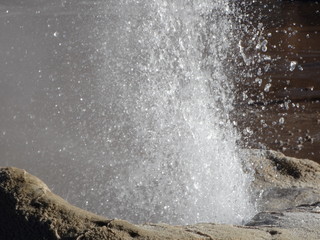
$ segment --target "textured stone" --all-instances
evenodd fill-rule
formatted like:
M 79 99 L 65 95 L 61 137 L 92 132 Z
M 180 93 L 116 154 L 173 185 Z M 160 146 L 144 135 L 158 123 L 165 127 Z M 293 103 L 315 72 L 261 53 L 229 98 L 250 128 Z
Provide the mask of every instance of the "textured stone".
M 293 236 L 297 237 L 299 239 L 319 239 L 320 233 L 320 228 L 318 227 L 320 222 L 320 204 L 319 202 L 309 205 L 302 205 L 294 208 L 279 212 L 262 212 L 256 215 L 246 226 L 262 226 L 282 228 L 287 229 L 291 231 Z
M 253 194 L 257 203 L 258 211 L 272 211 L 281 210 L 294 207 L 303 204 L 312 204 L 320 200 L 320 165 L 313 161 L 306 159 L 298 159 L 286 156 L 279 152 L 258 150 L 249 150 L 244 153 L 249 163 L 254 170 L 254 181 L 252 187 Z

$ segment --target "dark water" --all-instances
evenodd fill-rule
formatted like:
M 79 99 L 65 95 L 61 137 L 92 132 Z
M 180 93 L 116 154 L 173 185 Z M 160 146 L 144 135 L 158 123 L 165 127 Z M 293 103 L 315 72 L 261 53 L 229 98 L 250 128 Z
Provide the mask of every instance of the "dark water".
M 248 99 L 244 100 L 241 96 L 239 101 L 247 107 L 239 107 L 239 112 L 245 111 L 237 116 L 242 119 L 241 127 L 246 133 L 244 137 L 250 146 L 272 149 L 281 151 L 288 155 L 301 158 L 307 158 L 320 162 L 320 76 L 320 3 L 316 1 L 258 1 L 248 9 L 253 15 L 256 22 L 263 25 L 262 35 L 266 42 L 265 48 L 259 52 L 267 57 L 267 60 L 261 63 L 257 63 L 255 68 L 256 74 L 248 78 L 246 82 L 240 86 L 240 94 L 247 93 Z

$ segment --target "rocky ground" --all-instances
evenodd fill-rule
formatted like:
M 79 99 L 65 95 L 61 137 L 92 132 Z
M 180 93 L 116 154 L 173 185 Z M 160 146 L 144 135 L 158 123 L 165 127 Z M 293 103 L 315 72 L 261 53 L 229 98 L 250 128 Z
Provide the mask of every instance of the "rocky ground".
M 62 239 L 66 240 L 113 239 L 235 239 L 268 239 L 272 240 L 281 239 L 319 239 L 320 233 L 319 225 L 320 221 L 320 165 L 312 161 L 304 159 L 303 160 L 287 157 L 276 151 L 246 150 L 243 155 L 254 170 L 255 180 L 252 185 L 253 198 L 257 200 L 257 208 L 259 212 L 251 221 L 244 226 L 237 226 L 208 223 L 202 223 L 186 226 L 172 226 L 164 224 L 151 224 L 135 225 L 122 220 L 106 219 L 73 206 L 50 191 L 46 185 L 36 177 L 21 169 L 10 167 L 0 169 L 0 239 L 12 239 L 21 240 L 36 239 L 51 240 Z

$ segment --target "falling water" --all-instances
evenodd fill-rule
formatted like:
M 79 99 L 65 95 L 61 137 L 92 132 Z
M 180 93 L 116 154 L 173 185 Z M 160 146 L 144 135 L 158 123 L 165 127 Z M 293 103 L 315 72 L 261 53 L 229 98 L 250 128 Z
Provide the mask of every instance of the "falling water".
M 98 189 L 103 192 L 104 208 L 108 217 L 122 218 L 136 222 L 166 222 L 180 224 L 203 222 L 240 223 L 250 218 L 254 211 L 250 204 L 248 191 L 250 179 L 243 171 L 243 164 L 238 155 L 237 141 L 239 136 L 229 115 L 233 108 L 233 81 L 230 77 L 231 65 L 227 59 L 237 50 L 232 49 L 236 36 L 234 32 L 234 13 L 229 2 L 224 0 L 210 1 L 122 1 L 105 4 L 100 24 L 105 26 L 103 33 L 98 34 L 97 53 L 103 61 L 98 65 L 99 79 L 96 90 L 99 104 L 104 108 L 99 119 L 94 119 L 94 128 L 99 130 L 93 137 L 103 143 L 104 156 L 92 164 L 102 165 L 112 173 L 112 177 Z M 112 17 L 116 18 L 110 23 Z

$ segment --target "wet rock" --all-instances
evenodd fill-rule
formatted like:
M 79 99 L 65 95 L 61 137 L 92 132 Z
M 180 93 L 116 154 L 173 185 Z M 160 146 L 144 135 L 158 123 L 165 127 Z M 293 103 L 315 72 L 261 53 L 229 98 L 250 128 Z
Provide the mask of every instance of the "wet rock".
M 76 240 L 129 239 L 234 239 L 242 240 L 253 239 L 271 239 L 275 240 L 286 239 L 318 239 L 320 232 L 318 226 L 320 222 L 319 185 L 320 166 L 312 161 L 289 158 L 277 152 L 255 150 L 257 151 L 247 151 L 246 155 L 249 162 L 255 171 L 255 180 L 252 187 L 254 194 L 259 197 L 259 207 L 261 211 L 245 226 L 237 226 L 206 223 L 184 226 L 173 226 L 165 224 L 151 224 L 135 225 L 122 220 L 108 219 L 96 215 L 73 206 L 53 193 L 49 189 L 42 181 L 23 170 L 16 168 L 0 168 L 0 239 L 29 240 L 49 240 L 53 239 Z M 298 203 L 304 203 L 297 207 Z

